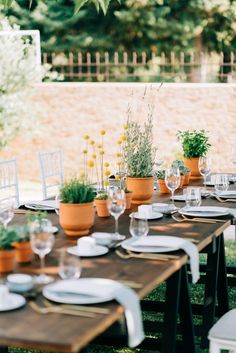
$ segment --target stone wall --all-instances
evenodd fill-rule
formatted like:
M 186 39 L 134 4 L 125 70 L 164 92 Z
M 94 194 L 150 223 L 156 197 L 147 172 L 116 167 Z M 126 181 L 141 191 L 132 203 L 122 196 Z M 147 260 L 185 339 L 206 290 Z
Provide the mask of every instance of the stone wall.
M 36 86 L 35 100 L 40 108 L 39 125 L 30 139 L 25 133 L 18 136 L 4 149 L 0 153 L 1 159 L 17 156 L 20 180 L 40 181 L 37 152 L 60 148 L 63 149 L 66 175 L 72 175 L 81 172 L 82 155 L 81 151 L 84 147 L 83 135 L 88 134 L 99 143 L 101 137 L 99 132 L 103 127 L 107 132 L 105 139 L 106 160 L 113 161 L 112 169 L 116 169 L 114 156 L 118 149 L 117 141 L 122 133 L 122 127 L 126 119 L 127 105 L 130 101 L 133 107 L 135 100 L 144 92 L 145 84 L 135 84 L 109 83 L 105 84 L 87 83 L 47 83 Z M 224 171 L 233 170 L 230 155 L 232 145 L 236 146 L 236 85 L 222 84 L 164 84 L 158 92 L 159 85 L 153 85 L 155 92 L 153 99 L 155 103 L 154 122 L 154 142 L 158 148 L 157 157 L 168 161 L 175 157 L 176 153 L 181 150 L 175 136 L 177 130 L 190 129 L 208 129 L 212 146 L 211 153 L 214 170 Z M 138 104 L 136 113 L 140 120 L 144 120 L 146 113 Z

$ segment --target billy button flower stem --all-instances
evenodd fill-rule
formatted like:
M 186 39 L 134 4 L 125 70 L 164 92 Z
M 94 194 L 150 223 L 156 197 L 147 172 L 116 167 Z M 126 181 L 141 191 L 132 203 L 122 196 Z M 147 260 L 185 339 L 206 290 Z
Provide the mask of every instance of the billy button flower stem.
M 104 154 L 104 135 L 106 134 L 106 130 L 104 129 L 103 128 L 100 132 L 102 139 L 101 146 L 102 144 L 102 150 L 100 151 L 101 161 L 101 188 L 104 189 L 104 176 L 103 178 L 104 172 L 104 168 L 103 164 L 104 156 L 103 158 Z
M 84 138 L 85 142 L 86 140 L 86 145 L 84 151 L 83 149 L 84 159 L 84 168 L 85 180 L 86 185 L 88 181 L 88 156 L 87 158 L 88 152 L 88 141 L 90 138 L 90 136 L 89 135 L 85 135 Z

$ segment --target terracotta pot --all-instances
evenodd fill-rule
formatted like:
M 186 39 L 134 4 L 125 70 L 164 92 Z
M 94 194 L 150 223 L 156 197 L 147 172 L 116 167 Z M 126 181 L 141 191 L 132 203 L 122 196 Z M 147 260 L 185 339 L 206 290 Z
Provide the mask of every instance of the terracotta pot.
M 180 184 L 178 189 L 179 189 L 183 188 L 184 180 L 185 176 L 184 178 L 184 174 L 183 176 L 180 176 Z
M 154 181 L 153 177 L 139 178 L 131 177 L 127 177 L 126 180 L 126 185 L 128 190 L 132 191 L 132 203 L 137 204 L 149 203 L 154 191 Z
M 101 217 L 109 217 L 110 215 L 107 205 L 107 200 L 103 200 L 95 199 L 95 203 L 98 216 Z
M 170 193 L 170 192 L 166 185 L 164 180 L 160 179 L 158 179 L 159 188 L 159 192 L 162 193 Z
M 90 229 L 94 223 L 95 216 L 94 205 L 93 201 L 88 203 L 78 204 L 60 203 L 59 214 L 59 222 L 62 227 L 67 235 L 72 236 L 81 236 L 88 235 Z
M 126 209 L 130 209 L 131 208 L 131 204 L 133 193 L 131 192 L 127 192 L 125 193 L 126 205 Z
M 184 165 L 189 168 L 191 173 L 191 177 L 189 178 L 201 178 L 201 176 L 199 172 L 198 165 L 199 157 L 196 157 L 192 158 L 184 158 Z
M 10 249 L 12 250 L 0 250 L 0 273 L 4 273 L 13 271 L 14 267 L 15 257 L 15 249 Z
M 17 242 L 13 244 L 15 245 L 14 246 L 16 251 L 16 261 L 19 263 L 24 263 L 31 262 L 31 257 L 33 253 L 32 248 L 30 242 Z
M 189 183 L 190 178 L 191 174 L 191 172 L 187 172 L 186 174 L 185 172 L 184 179 L 183 186 L 187 186 Z

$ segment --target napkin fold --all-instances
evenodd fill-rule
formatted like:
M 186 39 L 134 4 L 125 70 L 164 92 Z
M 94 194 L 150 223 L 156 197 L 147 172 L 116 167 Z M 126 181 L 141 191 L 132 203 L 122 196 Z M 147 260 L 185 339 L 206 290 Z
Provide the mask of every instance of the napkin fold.
M 25 205 L 27 205 L 37 208 L 37 207 L 40 208 L 40 207 L 45 208 L 45 207 L 47 208 L 58 209 L 59 207 L 59 202 L 56 200 L 42 200 L 38 201 L 33 201 L 25 202 Z
M 60 281 L 55 284 L 53 292 L 62 293 L 69 295 L 73 294 L 92 296 L 98 298 L 104 298 L 104 302 L 108 298 L 111 300 L 116 300 L 120 304 L 124 306 L 128 333 L 128 342 L 130 347 L 135 347 L 143 341 L 145 337 L 142 320 L 140 303 L 139 299 L 137 295 L 133 290 L 126 286 L 118 282 L 113 280 L 103 279 L 96 279 L 91 278 L 91 287 L 87 286 L 80 286 L 79 280 L 72 283 L 70 282 L 70 286 L 66 285 L 66 281 Z
M 199 269 L 199 255 L 198 250 L 196 245 L 187 240 L 179 238 L 180 237 L 166 236 L 148 236 L 146 237 L 140 237 L 139 239 L 135 239 L 133 243 L 132 242 L 132 246 L 137 247 L 137 251 L 139 246 L 142 247 L 146 247 L 144 246 L 151 247 L 156 247 L 161 246 L 168 247 L 176 249 L 177 248 L 185 251 L 188 256 L 189 256 L 190 260 L 190 266 L 192 277 L 192 282 L 195 283 L 199 280 L 200 276 Z

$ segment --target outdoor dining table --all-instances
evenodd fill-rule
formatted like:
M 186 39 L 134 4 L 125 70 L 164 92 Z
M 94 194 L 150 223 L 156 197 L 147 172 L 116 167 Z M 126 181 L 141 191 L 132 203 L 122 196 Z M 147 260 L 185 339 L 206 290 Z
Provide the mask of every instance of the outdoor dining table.
M 141 259 L 123 259 L 117 256 L 114 250 L 110 250 L 108 254 L 98 257 L 82 259 L 82 277 L 95 277 L 112 279 L 117 281 L 138 283 L 140 287 L 134 289 L 141 300 L 162 283 L 166 281 L 166 290 L 164 306 L 164 316 L 161 340 L 148 338 L 139 347 L 147 348 L 166 353 L 173 353 L 177 351 L 176 340 L 178 313 L 180 317 L 182 340 L 180 351 L 194 353 L 196 349 L 195 336 L 190 298 L 187 267 L 189 257 L 182 251 L 173 252 L 179 257 L 168 261 Z M 91 342 L 107 342 L 113 344 L 123 342 L 108 335 L 100 335 L 106 333 L 109 328 L 123 317 L 124 308 L 115 301 L 99 304 L 99 306 L 109 309 L 109 314 L 97 314 L 94 318 L 76 317 L 58 314 L 42 315 L 33 311 L 28 303 L 23 307 L 17 310 L 0 313 L 0 353 L 6 353 L 8 345 L 23 348 L 33 348 L 45 351 L 74 353 L 82 350 Z M 159 220 L 149 223 L 158 227 L 154 230 L 150 230 L 149 234 L 156 235 L 168 235 L 194 239 L 199 251 L 207 252 L 208 256 L 206 265 L 205 294 L 202 316 L 203 320 L 201 330 L 202 346 L 207 346 L 207 334 L 215 319 L 216 302 L 218 302 L 217 315 L 223 315 L 228 309 L 227 280 L 226 274 L 223 231 L 233 222 L 233 216 L 220 217 L 225 222 L 208 223 L 176 222 L 168 215 Z M 53 250 L 46 258 L 46 271 L 57 276 L 58 270 L 58 254 L 60 249 L 75 245 L 77 239 L 67 237 L 59 226 L 59 232 L 56 236 L 56 242 Z M 96 218 L 95 224 L 92 231 L 113 232 L 114 222 L 111 218 Z M 39 260 L 35 257 L 32 263 L 16 267 L 15 272 L 35 274 L 39 272 Z M 137 208 L 135 206 L 130 210 L 126 211 L 120 218 L 120 233 L 129 236 L 129 213 Z M 142 300 L 142 309 L 156 311 L 159 306 L 153 301 Z M 26 215 L 15 215 L 14 223 L 21 224 L 26 222 Z M 49 212 L 49 217 L 54 225 L 58 225 L 58 215 Z M 166 201 L 169 197 L 155 194 L 153 201 Z M 40 293 L 33 299 L 41 305 L 43 298 Z M 206 199 L 205 204 L 218 205 L 217 201 Z M 228 203 L 229 207 L 234 207 L 233 203 Z

